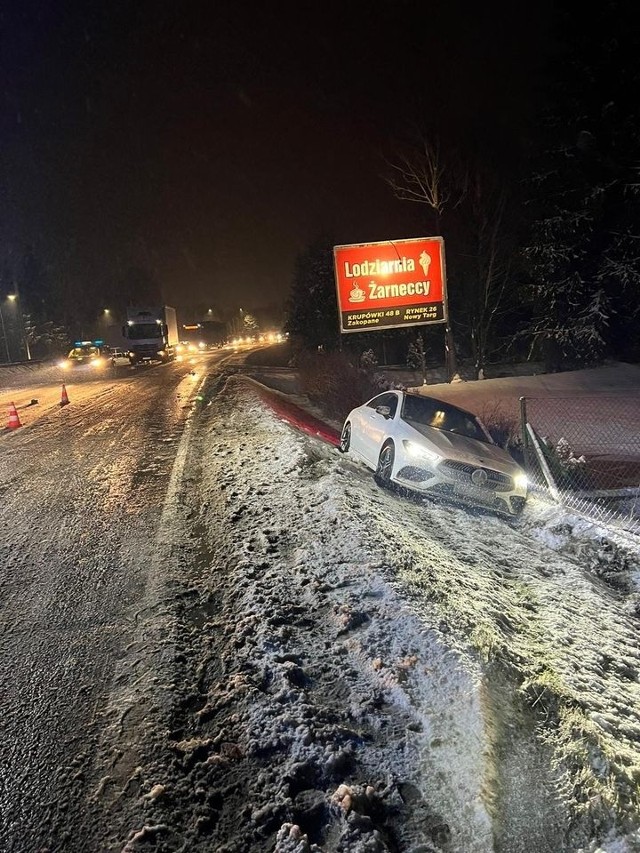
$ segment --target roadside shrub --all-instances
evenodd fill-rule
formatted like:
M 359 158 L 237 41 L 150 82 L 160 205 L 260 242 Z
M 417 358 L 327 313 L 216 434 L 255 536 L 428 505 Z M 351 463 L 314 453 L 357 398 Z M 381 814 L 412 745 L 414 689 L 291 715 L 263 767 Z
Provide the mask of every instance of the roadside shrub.
M 590 479 L 587 460 L 583 455 L 577 457 L 567 439 L 563 437 L 554 442 L 547 437 L 542 437 L 542 444 L 547 461 L 559 487 L 571 490 L 580 490 L 590 488 Z
M 484 405 L 478 414 L 495 442 L 510 453 L 517 461 L 522 462 L 524 458 L 523 445 L 519 418 L 512 412 L 507 411 L 498 403 L 490 403 Z
M 351 409 L 359 405 L 389 387 L 388 381 L 376 371 L 377 365 L 375 357 L 371 351 L 364 352 L 356 362 L 354 355 L 338 351 L 327 352 L 319 350 L 299 352 L 296 361 L 299 379 L 300 391 L 317 404 L 331 417 L 342 421 Z

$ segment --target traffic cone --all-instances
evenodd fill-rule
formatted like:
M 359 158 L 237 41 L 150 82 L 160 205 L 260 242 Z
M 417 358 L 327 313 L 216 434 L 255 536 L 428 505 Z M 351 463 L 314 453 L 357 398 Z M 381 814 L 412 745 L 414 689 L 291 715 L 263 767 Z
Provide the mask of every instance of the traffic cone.
M 14 429 L 22 426 L 17 410 L 13 402 L 11 402 L 9 406 L 8 418 L 7 429 Z
M 62 384 L 61 399 L 60 406 L 62 407 L 68 404 L 69 404 L 69 400 L 65 385 L 64 383 Z

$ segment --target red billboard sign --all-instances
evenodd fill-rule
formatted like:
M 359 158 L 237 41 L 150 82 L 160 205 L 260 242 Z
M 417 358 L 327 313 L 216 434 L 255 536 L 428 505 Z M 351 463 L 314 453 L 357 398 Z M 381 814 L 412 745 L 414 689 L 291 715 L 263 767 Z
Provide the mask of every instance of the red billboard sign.
M 446 284 L 443 237 L 433 237 L 334 246 L 334 261 L 341 333 L 377 330 L 434 323 L 447 322 Z

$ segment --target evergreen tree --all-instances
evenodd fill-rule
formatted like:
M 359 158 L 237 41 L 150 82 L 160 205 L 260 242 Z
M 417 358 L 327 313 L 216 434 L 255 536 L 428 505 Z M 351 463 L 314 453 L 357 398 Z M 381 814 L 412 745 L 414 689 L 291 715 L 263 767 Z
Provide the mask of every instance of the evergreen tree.
M 640 310 L 640 127 L 637 94 L 640 81 L 640 46 L 637 29 L 626 15 L 632 10 L 617 1 L 598 6 L 590 16 L 571 17 L 564 26 L 568 43 L 567 62 L 558 77 L 554 101 L 545 119 L 543 137 L 530 182 L 530 238 L 523 251 L 527 267 L 526 291 L 532 314 L 526 333 L 532 336 L 532 344 L 556 366 L 565 363 L 580 365 L 596 363 L 609 354 L 620 356 L 630 351 L 629 336 Z
M 418 333 L 409 345 L 407 355 L 407 366 L 414 370 L 419 370 L 422 376 L 423 384 L 427 383 L 427 356 L 425 342 L 422 334 Z
M 249 313 L 244 313 L 244 329 L 247 334 L 256 334 L 259 330 L 259 325 L 256 318 L 253 314 Z
M 291 291 L 287 305 L 285 329 L 293 339 L 305 348 L 312 349 L 319 348 L 332 349 L 336 347 L 340 336 L 337 297 L 333 261 L 333 240 L 324 236 L 317 239 L 297 256 Z

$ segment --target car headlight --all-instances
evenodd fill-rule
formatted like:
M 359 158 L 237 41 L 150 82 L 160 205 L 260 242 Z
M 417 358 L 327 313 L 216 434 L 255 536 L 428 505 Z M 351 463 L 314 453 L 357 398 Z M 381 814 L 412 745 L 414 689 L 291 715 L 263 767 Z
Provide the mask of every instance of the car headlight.
M 58 367 L 64 370 L 68 368 L 69 367 L 69 363 L 66 361 L 61 361 L 58 363 Z
M 526 474 L 521 473 L 514 476 L 514 484 L 516 489 L 526 490 L 528 486 L 528 479 Z
M 432 464 L 441 461 L 442 457 L 438 454 L 411 440 L 403 440 L 403 444 L 406 454 L 417 459 L 422 459 Z

